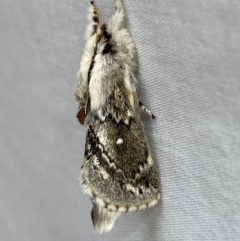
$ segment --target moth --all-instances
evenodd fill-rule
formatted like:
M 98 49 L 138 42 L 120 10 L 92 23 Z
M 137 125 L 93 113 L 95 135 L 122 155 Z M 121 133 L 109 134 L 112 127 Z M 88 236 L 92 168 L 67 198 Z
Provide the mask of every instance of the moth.
M 154 118 L 155 116 L 141 103 L 137 94 L 137 80 L 135 76 L 137 65 L 136 49 L 126 25 L 126 18 L 122 0 L 117 0 L 115 13 L 107 24 L 100 23 L 96 4 L 92 0 L 89 12 L 89 23 L 86 36 L 87 40 L 77 76 L 75 97 L 79 105 L 77 116 L 80 123 L 88 127 L 85 146 L 84 161 L 81 171 L 79 182 L 83 189 L 84 193 L 88 194 L 93 205 L 91 213 L 94 229 L 100 233 L 110 231 L 114 225 L 115 220 L 122 212 L 135 211 L 148 208 L 155 205 L 160 197 L 159 179 L 142 123 L 141 114 L 142 110 Z

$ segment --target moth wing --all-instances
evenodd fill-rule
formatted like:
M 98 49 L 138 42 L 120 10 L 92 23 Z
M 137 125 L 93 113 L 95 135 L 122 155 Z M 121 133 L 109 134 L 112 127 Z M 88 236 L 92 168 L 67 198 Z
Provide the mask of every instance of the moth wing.
M 134 111 L 132 100 L 133 97 L 129 95 L 122 85 L 114 88 L 114 92 L 109 98 L 106 103 L 107 109 L 101 110 L 101 113 L 95 113 L 94 121 L 89 127 L 87 134 L 86 142 L 84 163 L 82 172 L 81 181 L 84 189 L 90 196 L 93 202 L 112 211 L 124 211 L 142 209 L 155 205 L 160 196 L 159 191 L 159 183 L 156 169 L 143 128 L 142 124 L 138 116 L 138 112 Z

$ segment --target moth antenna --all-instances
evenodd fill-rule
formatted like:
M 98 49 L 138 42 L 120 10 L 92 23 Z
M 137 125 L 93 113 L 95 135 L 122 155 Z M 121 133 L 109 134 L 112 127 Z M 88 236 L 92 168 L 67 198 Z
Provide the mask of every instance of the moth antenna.
M 150 116 L 153 118 L 151 119 L 155 119 L 156 117 L 151 111 L 144 106 L 142 102 L 139 101 L 139 108 Z

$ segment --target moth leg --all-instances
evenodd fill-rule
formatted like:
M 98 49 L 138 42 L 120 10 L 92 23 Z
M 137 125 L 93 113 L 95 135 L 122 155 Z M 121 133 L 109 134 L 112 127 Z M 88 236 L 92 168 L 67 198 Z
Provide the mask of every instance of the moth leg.
M 84 80 L 81 75 L 80 71 L 79 71 L 77 76 L 76 85 L 75 99 L 79 102 L 79 106 L 84 107 L 86 105 L 88 98 L 88 85 L 87 81 Z
M 89 9 L 88 20 L 89 18 L 89 23 L 87 27 L 86 38 L 87 40 L 96 33 L 99 25 L 99 16 L 96 5 L 95 5 L 94 1 L 90 1 L 91 5 Z
M 125 62 L 130 66 L 133 71 L 136 69 L 137 63 L 136 48 L 131 36 L 126 26 L 126 19 L 123 2 L 122 0 L 116 0 L 116 11 L 112 18 L 110 20 L 107 27 L 109 34 L 110 32 L 117 45 L 119 52 L 123 54 L 122 58 L 125 58 Z
M 115 13 L 109 22 L 108 26 L 108 30 L 113 34 L 114 34 L 121 29 L 124 28 L 125 24 L 125 17 L 124 8 L 122 0 L 116 0 L 116 11 Z
M 152 119 L 156 118 L 154 114 L 148 109 L 144 106 L 142 102 L 139 101 L 139 108 L 146 113 L 152 117 Z
M 86 36 L 87 41 L 80 65 L 80 68 L 77 74 L 76 85 L 75 99 L 78 101 L 81 107 L 79 109 L 83 108 L 86 106 L 88 99 L 88 75 L 89 67 L 92 61 L 92 56 L 93 56 L 96 43 L 96 41 L 93 35 L 95 35 L 96 34 L 98 30 L 100 25 L 99 20 L 99 16 L 96 5 L 95 5 L 93 1 L 91 1 L 91 5 L 89 9 L 88 20 L 89 18 L 89 23 L 87 27 Z

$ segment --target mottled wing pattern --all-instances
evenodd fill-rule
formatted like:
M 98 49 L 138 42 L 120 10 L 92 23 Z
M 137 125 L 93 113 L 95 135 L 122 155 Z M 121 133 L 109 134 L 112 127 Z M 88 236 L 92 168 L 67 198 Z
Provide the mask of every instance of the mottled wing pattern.
M 87 191 L 91 193 L 92 201 L 96 201 L 106 208 L 113 211 L 124 211 L 142 209 L 154 205 L 159 197 L 159 185 L 158 178 L 152 157 L 143 128 L 138 116 L 138 110 L 134 111 L 130 102 L 130 98 L 124 86 L 120 84 L 114 88 L 114 92 L 107 98 L 106 103 L 103 108 L 92 116 L 94 120 L 88 130 L 85 151 L 85 158 L 83 168 L 82 183 Z

